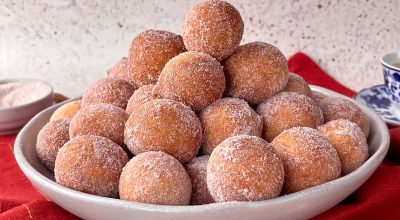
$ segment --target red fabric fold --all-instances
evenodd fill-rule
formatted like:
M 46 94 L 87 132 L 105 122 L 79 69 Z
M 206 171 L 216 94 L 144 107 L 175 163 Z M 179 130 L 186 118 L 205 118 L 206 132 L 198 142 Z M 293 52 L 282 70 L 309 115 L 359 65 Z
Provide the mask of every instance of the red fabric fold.
M 314 219 L 400 219 L 400 211 L 397 210 L 400 205 L 400 128 L 390 128 L 391 143 L 387 157 L 374 174 L 354 193 L 342 202 Z M 0 136 L 0 219 L 79 219 L 47 199 L 34 189 L 17 165 L 12 152 L 15 136 Z M 300 52 L 293 55 L 289 60 L 289 70 L 302 76 L 310 84 L 321 86 L 348 96 L 352 96 L 356 93 L 342 85 L 323 71 L 320 67 L 305 54 Z

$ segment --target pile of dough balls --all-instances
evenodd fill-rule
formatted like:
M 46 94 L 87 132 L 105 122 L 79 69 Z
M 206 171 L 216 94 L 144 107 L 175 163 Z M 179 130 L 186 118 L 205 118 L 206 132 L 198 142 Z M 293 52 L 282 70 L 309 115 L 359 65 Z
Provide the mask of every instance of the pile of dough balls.
M 37 155 L 46 167 L 54 173 L 56 181 L 60 184 L 79 191 L 96 195 L 144 203 L 167 205 L 196 205 L 232 201 L 260 201 L 296 192 L 333 180 L 354 171 L 368 159 L 367 139 L 369 131 L 368 119 L 357 105 L 346 99 L 328 97 L 320 93 L 312 92 L 309 86 L 301 76 L 289 72 L 287 59 L 278 48 L 265 42 L 253 42 L 240 45 L 244 29 L 243 21 L 237 9 L 227 2 L 216 0 L 207 0 L 194 5 L 186 15 L 181 35 L 162 30 L 147 30 L 137 35 L 132 41 L 128 56 L 123 58 L 112 68 L 107 71 L 107 77 L 99 80 L 88 87 L 81 100 L 76 100 L 63 105 L 54 112 L 50 120 L 40 131 L 37 137 Z

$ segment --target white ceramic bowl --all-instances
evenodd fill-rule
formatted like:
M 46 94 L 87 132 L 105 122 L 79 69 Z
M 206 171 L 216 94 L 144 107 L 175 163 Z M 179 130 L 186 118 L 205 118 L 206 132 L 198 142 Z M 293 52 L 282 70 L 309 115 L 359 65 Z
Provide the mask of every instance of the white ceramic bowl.
M 53 104 L 53 89 L 48 83 L 34 79 L 23 78 L 19 79 L 12 79 L 0 80 L 0 84 L 8 83 L 13 82 L 40 82 L 48 87 L 48 91 L 45 96 L 41 97 L 34 101 L 26 104 L 13 107 L 0 108 L 0 135 L 16 133 L 34 116 L 41 111 L 45 109 Z
M 40 129 L 45 125 L 52 113 L 59 105 L 50 108 L 40 113 L 27 124 L 19 134 L 15 143 L 15 157 L 20 167 L 36 188 L 53 201 L 70 212 L 84 219 L 144 219 L 148 220 L 157 219 L 200 219 L 227 219 L 231 220 L 238 219 L 307 219 L 323 212 L 337 204 L 353 192 L 370 177 L 384 158 L 387 152 L 389 144 L 389 133 L 385 124 L 376 113 L 364 106 L 357 103 L 367 115 L 370 125 L 370 134 L 368 139 L 370 158 L 358 169 L 350 174 L 330 182 L 295 193 L 268 200 L 255 202 L 232 202 L 220 203 L 197 206 L 175 206 L 155 205 L 132 202 L 92 195 L 73 190 L 58 184 L 54 180 L 54 176 L 38 159 L 35 149 L 36 136 Z M 312 89 L 330 96 L 344 96 L 323 88 L 312 86 Z

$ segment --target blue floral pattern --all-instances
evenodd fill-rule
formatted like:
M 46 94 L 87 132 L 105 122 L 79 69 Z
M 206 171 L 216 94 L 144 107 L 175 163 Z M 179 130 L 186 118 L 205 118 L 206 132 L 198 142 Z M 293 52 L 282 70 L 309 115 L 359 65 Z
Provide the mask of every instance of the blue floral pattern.
M 395 69 L 393 69 L 384 65 L 383 66 L 383 67 L 385 83 L 386 86 L 389 91 L 388 92 L 389 97 L 391 98 L 393 102 L 399 106 L 400 106 L 400 71 Z
M 365 89 L 359 92 L 355 97 L 356 100 L 372 109 L 381 116 L 382 119 L 390 124 L 396 125 L 400 125 L 400 109 L 396 107 L 396 106 L 390 98 L 387 90 L 385 85 L 379 85 L 371 88 Z

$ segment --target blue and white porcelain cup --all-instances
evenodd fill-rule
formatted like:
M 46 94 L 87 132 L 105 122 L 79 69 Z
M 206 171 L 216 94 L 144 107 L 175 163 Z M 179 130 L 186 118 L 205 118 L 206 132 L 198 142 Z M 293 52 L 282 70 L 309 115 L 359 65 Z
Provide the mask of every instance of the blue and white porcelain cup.
M 395 105 L 400 109 L 400 52 L 393 52 L 395 53 L 390 53 L 383 56 L 380 61 L 383 67 L 384 80 L 385 82 L 387 92 L 390 97 L 390 98 Z

